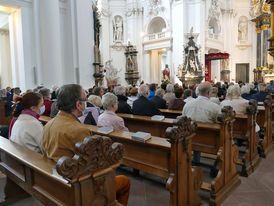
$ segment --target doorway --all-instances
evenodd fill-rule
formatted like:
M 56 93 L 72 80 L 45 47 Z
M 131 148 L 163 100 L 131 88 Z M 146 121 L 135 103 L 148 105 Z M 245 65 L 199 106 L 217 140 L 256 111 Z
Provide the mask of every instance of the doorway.
M 166 49 L 158 49 L 156 50 L 151 50 L 150 55 L 150 83 L 152 83 L 161 84 L 162 76 L 162 72 L 165 68 L 165 66 L 167 63 L 167 54 Z
M 248 83 L 249 81 L 249 64 L 236 64 L 236 82 L 242 81 L 244 83 Z

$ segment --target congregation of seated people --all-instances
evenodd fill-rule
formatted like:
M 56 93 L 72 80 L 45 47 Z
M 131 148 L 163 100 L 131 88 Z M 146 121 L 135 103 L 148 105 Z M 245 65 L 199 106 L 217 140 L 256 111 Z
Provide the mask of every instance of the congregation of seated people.
M 64 85 L 59 88 L 55 86 L 51 90 L 42 86 L 22 93 L 20 88 L 8 88 L 0 90 L 0 100 L 7 102 L 8 107 L 4 109 L 11 110 L 12 118 L 9 128 L 9 139 L 36 152 L 40 153 L 56 162 L 63 156 L 67 156 L 72 157 L 75 153 L 75 149 L 74 145 L 85 138 L 92 135 L 90 130 L 84 124 L 113 127 L 114 130 L 128 131 L 123 119 L 116 114 L 121 113 L 147 116 L 160 115 L 160 109 L 181 110 L 183 116 L 189 117 L 194 121 L 212 123 L 216 123 L 222 107 L 227 106 L 231 106 L 235 112 L 241 114 L 245 113 L 248 104 L 248 100 L 254 99 L 258 102 L 263 102 L 268 94 L 273 93 L 273 81 L 268 85 L 261 83 L 244 84 L 240 82 L 238 84 L 234 83 L 222 83 L 213 84 L 209 82 L 204 82 L 198 85 L 191 85 L 182 87 L 177 84 L 143 84 L 136 86 L 125 87 L 120 85 L 119 86 L 106 88 L 100 87 L 95 87 L 91 88 L 86 91 L 79 85 L 74 84 Z M 129 197 L 130 183 L 129 179 L 125 176 L 116 176 L 116 191 L 117 199 L 121 204 L 126 205 Z M 53 117 L 44 127 L 39 120 L 40 115 Z M 200 163 L 200 152 L 194 151 L 194 162 Z

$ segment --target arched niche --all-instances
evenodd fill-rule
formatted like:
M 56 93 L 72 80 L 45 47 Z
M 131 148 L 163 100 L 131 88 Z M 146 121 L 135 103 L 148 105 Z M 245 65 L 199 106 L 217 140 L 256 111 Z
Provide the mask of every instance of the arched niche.
M 166 27 L 166 23 L 164 19 L 160 17 L 156 17 L 152 19 L 148 26 L 147 32 L 148 34 L 152 34 L 161 32 L 165 31 L 167 26 Z

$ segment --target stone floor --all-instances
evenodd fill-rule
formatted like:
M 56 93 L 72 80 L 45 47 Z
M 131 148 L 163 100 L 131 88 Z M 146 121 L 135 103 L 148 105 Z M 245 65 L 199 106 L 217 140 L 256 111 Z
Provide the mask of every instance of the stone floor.
M 266 157 L 268 158 L 262 160 L 259 166 L 253 174 L 247 178 L 240 177 L 241 181 L 241 185 L 226 199 L 222 205 L 227 206 L 274 206 L 274 153 L 273 151 Z M 165 189 L 164 180 L 160 178 L 146 174 L 141 172 L 139 176 L 134 176 L 133 173 L 127 170 L 129 168 L 124 168 L 117 171 L 118 174 L 124 174 L 128 176 L 131 180 L 131 188 L 129 201 L 128 206 L 169 206 L 169 192 Z M 17 206 L 40 206 L 44 205 L 32 197 L 30 197 L 8 205 Z M 3 200 L 4 196 L 3 190 L 5 182 L 5 176 L 1 174 L 0 177 L 0 199 Z M 203 192 L 199 192 L 202 197 L 203 205 L 209 205 L 207 200 L 208 194 Z

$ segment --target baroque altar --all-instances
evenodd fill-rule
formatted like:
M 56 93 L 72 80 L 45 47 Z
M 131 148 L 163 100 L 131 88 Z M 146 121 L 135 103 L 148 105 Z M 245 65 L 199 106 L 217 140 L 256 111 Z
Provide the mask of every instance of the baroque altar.
M 194 84 L 198 84 L 202 81 L 204 77 L 202 73 L 202 67 L 200 63 L 198 55 L 199 53 L 199 49 L 198 47 L 194 41 L 193 28 L 192 28 L 188 39 L 188 43 L 184 46 L 184 61 L 183 65 L 179 65 L 178 69 L 178 73 L 177 75 L 181 82 L 187 84 L 187 85 Z
M 135 85 L 137 82 L 139 78 L 138 66 L 137 61 L 137 55 L 138 51 L 137 51 L 135 46 L 131 45 L 129 41 L 128 44 L 125 49 L 126 50 L 125 54 L 126 58 L 126 67 L 125 78 L 128 83 L 128 84 Z

